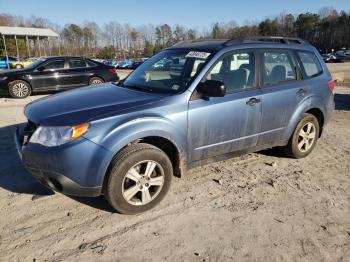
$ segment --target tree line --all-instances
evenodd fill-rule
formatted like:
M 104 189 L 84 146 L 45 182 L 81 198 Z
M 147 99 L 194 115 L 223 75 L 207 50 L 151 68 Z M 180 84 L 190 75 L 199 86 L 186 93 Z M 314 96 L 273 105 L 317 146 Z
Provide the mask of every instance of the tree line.
M 122 24 L 116 21 L 112 21 L 101 26 L 91 20 L 80 25 L 71 23 L 62 27 L 45 18 L 33 16 L 27 18 L 5 14 L 0 14 L 0 26 L 21 26 L 43 28 L 50 28 L 60 34 L 60 39 L 53 43 L 54 48 L 53 52 L 57 53 L 59 44 L 62 55 L 79 55 L 100 58 L 115 58 L 119 59 L 150 56 L 162 49 L 181 41 L 211 38 L 217 39 L 224 38 L 234 38 L 260 35 L 265 36 L 280 36 L 299 37 L 305 39 L 315 46 L 322 52 L 329 52 L 333 49 L 337 50 L 344 47 L 350 48 L 350 13 L 345 11 L 338 11 L 329 7 L 323 7 L 316 13 L 307 12 L 296 15 L 288 13 L 282 13 L 275 17 L 265 19 L 259 22 L 248 22 L 244 25 L 239 25 L 234 21 L 223 23 L 216 22 L 209 27 L 204 27 L 200 30 L 196 28 L 189 28 L 182 25 L 176 25 L 162 24 L 158 25 L 148 24 L 136 26 L 126 23 Z M 13 55 L 15 51 L 13 39 L 8 39 L 9 52 Z M 25 44 L 20 42 L 20 49 L 25 53 Z M 35 50 L 33 41 L 31 48 Z

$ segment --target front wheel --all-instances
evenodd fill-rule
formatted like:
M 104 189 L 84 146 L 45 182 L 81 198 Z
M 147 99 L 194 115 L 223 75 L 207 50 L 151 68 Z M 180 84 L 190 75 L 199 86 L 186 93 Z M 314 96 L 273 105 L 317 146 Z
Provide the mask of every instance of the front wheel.
M 11 82 L 9 85 L 9 94 L 14 98 L 24 98 L 28 97 L 31 93 L 31 88 L 27 82 L 19 80 L 18 80 Z
M 310 154 L 316 145 L 319 135 L 319 123 L 316 117 L 313 115 L 305 113 L 303 118 L 300 121 L 296 127 L 287 145 L 283 149 L 285 153 L 289 156 L 296 158 L 301 158 L 305 157 Z
M 125 148 L 118 153 L 112 162 L 105 186 L 105 196 L 112 207 L 120 213 L 129 214 L 134 214 L 144 212 L 156 206 L 164 197 L 168 191 L 170 186 L 173 173 L 173 170 L 171 162 L 165 153 L 160 149 L 149 144 L 140 143 L 138 144 L 133 144 Z

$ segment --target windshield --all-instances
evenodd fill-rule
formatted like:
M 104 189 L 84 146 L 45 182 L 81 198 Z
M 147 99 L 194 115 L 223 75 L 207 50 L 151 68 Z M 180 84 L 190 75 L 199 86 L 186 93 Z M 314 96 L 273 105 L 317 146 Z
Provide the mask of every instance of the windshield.
M 152 57 L 139 66 L 128 78 L 122 81 L 121 85 L 125 87 L 138 89 L 143 91 L 154 92 L 177 93 L 185 89 L 187 85 L 202 68 L 210 55 L 210 53 L 187 50 L 181 50 L 165 50 Z

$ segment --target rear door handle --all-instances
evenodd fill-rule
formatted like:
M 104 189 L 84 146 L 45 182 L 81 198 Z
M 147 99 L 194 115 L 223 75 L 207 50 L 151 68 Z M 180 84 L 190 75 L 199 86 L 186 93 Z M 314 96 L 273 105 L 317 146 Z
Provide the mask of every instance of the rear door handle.
M 252 98 L 250 99 L 245 103 L 250 106 L 254 106 L 256 104 L 261 102 L 261 100 L 257 98 Z
M 300 89 L 295 93 L 299 96 L 304 96 L 307 92 L 307 91 L 303 89 Z

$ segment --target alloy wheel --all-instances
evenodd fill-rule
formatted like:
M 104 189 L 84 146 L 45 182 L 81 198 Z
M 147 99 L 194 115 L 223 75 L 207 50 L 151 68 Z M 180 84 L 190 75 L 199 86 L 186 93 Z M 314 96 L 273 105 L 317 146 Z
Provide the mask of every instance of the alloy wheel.
M 164 184 L 164 173 L 163 169 L 157 162 L 149 160 L 145 160 L 131 167 L 125 176 L 122 185 L 122 194 L 124 198 L 129 204 L 134 205 L 145 205 L 149 203 L 157 197 L 161 190 Z
M 301 128 L 298 137 L 298 149 L 302 152 L 307 152 L 313 145 L 315 141 L 316 132 L 316 128 L 314 124 L 312 122 L 308 122 Z
M 104 83 L 99 79 L 95 79 L 90 83 L 93 84 L 99 84 Z
M 12 89 L 12 93 L 17 97 L 26 97 L 28 95 L 29 91 L 29 87 L 25 84 L 20 82 L 21 83 L 15 83 L 17 84 L 13 85 Z

